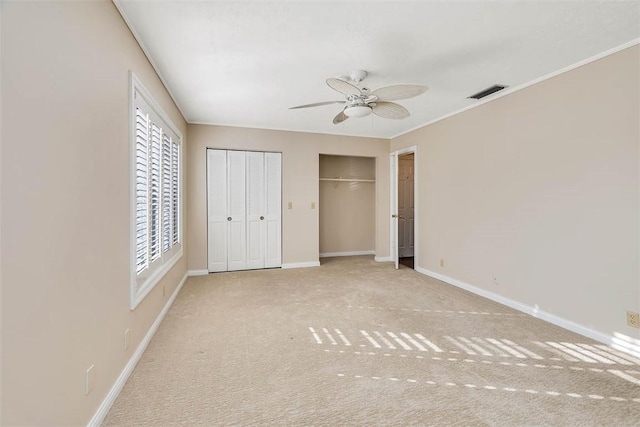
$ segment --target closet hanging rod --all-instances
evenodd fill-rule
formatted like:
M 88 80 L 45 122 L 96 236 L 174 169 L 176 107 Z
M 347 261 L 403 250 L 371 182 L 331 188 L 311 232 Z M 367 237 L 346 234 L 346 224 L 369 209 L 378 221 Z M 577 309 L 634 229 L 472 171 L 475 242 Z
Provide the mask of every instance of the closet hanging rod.
M 319 178 L 320 181 L 324 181 L 343 182 L 370 182 L 372 183 L 376 181 L 373 179 L 362 179 L 336 178 Z

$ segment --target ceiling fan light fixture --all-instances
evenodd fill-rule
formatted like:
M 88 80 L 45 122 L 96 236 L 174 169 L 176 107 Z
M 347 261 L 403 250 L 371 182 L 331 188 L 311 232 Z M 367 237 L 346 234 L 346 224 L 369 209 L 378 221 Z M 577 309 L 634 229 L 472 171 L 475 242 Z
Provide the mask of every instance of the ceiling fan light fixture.
M 367 105 L 356 105 L 345 108 L 344 112 L 345 116 L 357 118 L 368 116 L 372 113 L 372 108 Z
M 296 109 L 321 106 L 333 104 L 346 104 L 346 108 L 340 110 L 333 120 L 333 124 L 339 124 L 350 118 L 362 118 L 372 114 L 387 119 L 404 119 L 410 116 L 409 111 L 403 106 L 392 101 L 407 99 L 420 95 L 427 90 L 427 86 L 411 84 L 400 84 L 382 87 L 372 91 L 360 85 L 363 79 L 367 77 L 367 72 L 363 70 L 355 70 L 347 77 L 333 77 L 326 80 L 328 86 L 345 97 L 345 101 L 326 101 L 292 107 L 289 109 Z

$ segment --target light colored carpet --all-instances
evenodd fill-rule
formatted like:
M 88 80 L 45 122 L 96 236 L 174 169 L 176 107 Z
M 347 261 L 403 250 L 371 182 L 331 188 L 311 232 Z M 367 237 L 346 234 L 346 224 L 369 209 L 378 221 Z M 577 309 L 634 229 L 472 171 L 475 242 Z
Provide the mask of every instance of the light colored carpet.
M 189 279 L 106 419 L 104 425 L 164 426 L 183 425 L 520 425 L 640 425 L 640 361 L 588 339 L 422 275 L 405 267 L 396 272 L 390 263 L 378 263 L 367 257 L 324 259 L 321 268 L 220 273 Z

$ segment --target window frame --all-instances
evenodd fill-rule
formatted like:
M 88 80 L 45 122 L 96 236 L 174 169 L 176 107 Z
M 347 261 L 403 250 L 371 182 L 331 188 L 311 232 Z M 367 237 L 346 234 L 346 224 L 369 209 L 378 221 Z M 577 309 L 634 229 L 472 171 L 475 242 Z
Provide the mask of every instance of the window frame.
M 183 256 L 184 229 L 183 224 L 183 200 L 184 162 L 183 135 L 159 106 L 150 93 L 134 73 L 130 71 L 129 97 L 130 101 L 129 111 L 130 149 L 130 270 L 130 309 L 133 310 Z M 154 260 L 148 259 L 148 265 L 138 273 L 137 268 L 137 143 L 136 135 L 137 125 L 137 110 L 139 106 L 148 116 L 150 123 L 154 123 L 162 129 L 160 133 L 160 156 L 159 210 L 160 224 L 159 235 L 160 257 Z M 170 166 L 177 165 L 177 174 L 173 173 L 169 175 L 171 191 L 177 190 L 177 201 L 171 196 L 169 217 L 174 219 L 170 222 L 170 249 L 165 251 L 163 224 L 164 214 L 163 187 L 164 183 L 162 175 L 163 165 L 163 149 L 165 135 L 169 136 L 177 148 L 174 152 L 174 144 L 170 144 L 171 155 L 177 153 L 177 162 L 170 161 Z M 147 224 L 147 246 L 150 246 L 150 228 Z M 151 134 L 149 134 L 149 146 L 147 150 L 151 151 Z M 177 226 L 177 241 L 175 241 L 174 226 Z M 177 186 L 174 186 L 173 177 L 177 177 Z M 147 219 L 152 214 L 147 210 Z M 147 198 L 147 207 L 151 201 Z M 174 208 L 177 203 L 177 212 Z

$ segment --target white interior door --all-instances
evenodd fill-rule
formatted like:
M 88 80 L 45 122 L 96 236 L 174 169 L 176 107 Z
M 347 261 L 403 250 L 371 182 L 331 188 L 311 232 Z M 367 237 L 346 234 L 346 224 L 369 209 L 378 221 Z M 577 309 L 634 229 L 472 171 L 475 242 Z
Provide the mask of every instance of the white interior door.
M 397 153 L 392 153 L 390 157 L 390 179 L 391 207 L 390 205 L 391 213 L 391 222 L 390 226 L 391 230 L 390 236 L 391 244 L 390 251 L 391 258 L 397 270 L 399 267 L 398 236 L 398 157 Z
M 265 256 L 264 268 L 281 267 L 281 209 L 282 205 L 281 196 L 281 153 L 265 153 L 265 203 L 264 220 L 262 222 L 266 242 L 264 246 Z
M 405 257 L 414 257 L 414 162 L 413 158 L 406 158 L 400 157 L 398 161 L 398 228 L 399 240 L 398 249 L 400 258 Z
M 228 271 L 243 270 L 247 268 L 246 255 L 247 250 L 246 229 L 246 197 L 245 193 L 246 183 L 246 153 L 241 151 L 227 151 L 227 197 L 228 211 L 227 223 L 228 221 L 227 268 Z
M 265 254 L 266 228 L 263 226 L 266 207 L 265 198 L 265 154 L 260 152 L 246 152 L 246 205 L 247 249 L 247 269 L 260 269 L 265 267 Z
M 207 149 L 207 202 L 208 224 L 208 272 L 214 272 L 227 271 L 227 231 L 228 227 L 227 214 L 227 152 L 224 150 L 217 150 Z

